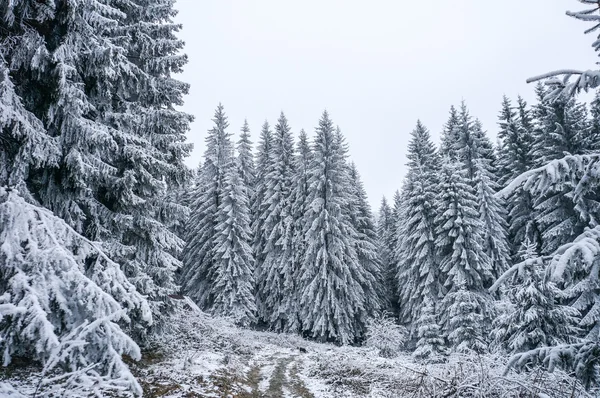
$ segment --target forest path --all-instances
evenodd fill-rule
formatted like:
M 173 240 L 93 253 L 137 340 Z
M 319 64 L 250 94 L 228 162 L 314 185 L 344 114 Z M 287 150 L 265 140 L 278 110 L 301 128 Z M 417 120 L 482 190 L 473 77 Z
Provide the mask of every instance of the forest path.
M 314 396 L 306 386 L 304 382 L 299 375 L 299 371 L 302 366 L 302 359 L 297 355 L 282 354 L 274 355 L 268 358 L 266 362 L 261 365 L 256 365 L 250 369 L 247 375 L 247 380 L 250 382 L 252 390 L 250 397 L 255 398 L 279 398 L 283 397 L 304 398 L 314 398 Z

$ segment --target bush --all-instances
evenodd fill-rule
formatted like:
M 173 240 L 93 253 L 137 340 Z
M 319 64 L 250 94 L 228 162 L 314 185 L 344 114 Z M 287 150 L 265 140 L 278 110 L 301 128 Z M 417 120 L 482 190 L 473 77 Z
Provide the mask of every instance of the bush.
M 384 313 L 383 315 L 370 319 L 367 325 L 367 338 L 365 342 L 365 346 L 375 348 L 379 350 L 379 356 L 386 358 L 391 358 L 396 357 L 402 348 L 406 343 L 408 335 L 407 329 L 396 323 L 392 317 Z

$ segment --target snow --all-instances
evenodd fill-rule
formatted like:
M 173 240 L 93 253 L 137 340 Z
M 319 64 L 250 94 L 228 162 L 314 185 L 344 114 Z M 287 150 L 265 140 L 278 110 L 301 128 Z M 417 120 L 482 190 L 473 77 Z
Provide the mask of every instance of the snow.
M 131 365 L 133 373 L 137 375 L 145 396 L 154 393 L 156 397 L 181 398 L 195 394 L 207 397 L 221 397 L 226 390 L 238 397 L 266 396 L 271 397 L 349 398 L 362 397 L 379 398 L 413 396 L 469 396 L 483 393 L 487 396 L 517 397 L 528 391 L 536 391 L 549 397 L 564 397 L 573 387 L 573 380 L 558 370 L 551 374 L 518 374 L 507 369 L 504 358 L 491 355 L 473 356 L 453 354 L 446 363 L 423 365 L 414 362 L 406 351 L 393 358 L 380 357 L 376 348 L 365 347 L 339 346 L 308 341 L 296 335 L 256 331 L 236 327 L 231 320 L 209 316 L 182 300 L 171 321 L 174 331 L 153 342 L 154 349 L 143 353 L 142 361 Z M 15 392 L 10 392 L 16 388 L 24 394 L 33 392 L 39 373 L 30 370 L 28 377 L 3 380 L 0 384 L 0 396 L 22 398 Z M 580 397 L 592 397 L 597 391 L 583 392 L 578 390 Z M 300 352 L 299 347 L 306 349 L 306 353 Z

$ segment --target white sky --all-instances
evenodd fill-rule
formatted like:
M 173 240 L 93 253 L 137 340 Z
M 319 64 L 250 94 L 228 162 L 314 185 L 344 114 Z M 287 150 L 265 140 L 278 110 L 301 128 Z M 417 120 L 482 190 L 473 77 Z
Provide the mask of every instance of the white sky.
M 375 212 L 383 195 L 390 198 L 401 185 L 406 168 L 405 154 L 409 136 L 419 117 L 429 129 L 437 143 L 450 106 L 465 99 L 473 116 L 478 117 L 494 141 L 497 129 L 497 118 L 503 93 L 513 98 L 519 93 L 531 103 L 534 97 L 532 86 L 525 83 L 526 78 L 558 68 L 592 69 L 597 58 L 590 46 L 595 37 L 582 35 L 589 25 L 565 16 L 565 10 L 580 10 L 583 5 L 573 0 L 414 0 L 410 1 L 390 0 L 178 0 L 175 7 L 181 12 L 176 20 L 184 25 L 180 37 L 185 41 L 189 62 L 180 78 L 192 86 L 183 109 L 197 117 L 188 136 L 196 146 L 188 165 L 196 166 L 204 151 L 204 140 L 217 104 L 222 101 L 230 122 L 230 131 L 237 134 L 247 117 L 255 144 L 264 119 L 274 125 L 280 112 L 284 111 L 295 133 L 304 128 L 311 136 L 325 107 L 347 137 L 351 159 L 357 164 Z

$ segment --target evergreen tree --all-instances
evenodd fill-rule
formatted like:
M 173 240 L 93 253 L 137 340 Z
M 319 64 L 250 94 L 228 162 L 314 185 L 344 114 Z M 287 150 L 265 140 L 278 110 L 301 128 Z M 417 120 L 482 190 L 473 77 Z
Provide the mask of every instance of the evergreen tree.
M 257 296 L 259 315 L 271 328 L 277 331 L 286 330 L 288 312 L 281 305 L 284 295 L 290 293 L 285 291 L 285 283 L 293 278 L 292 253 L 293 227 L 291 194 L 293 189 L 294 167 L 294 146 L 292 134 L 285 116 L 282 112 L 276 125 L 272 143 L 271 165 L 264 181 L 265 187 L 262 206 L 264 210 L 262 217 L 264 221 L 262 227 L 266 238 L 264 250 L 265 257 L 263 263 L 257 263 L 256 271 L 257 287 Z
M 562 97 L 552 100 L 547 98 L 548 90 L 540 84 L 536 88 L 538 103 L 534 107 L 534 116 L 536 120 L 536 126 L 534 130 L 534 141 L 531 155 L 537 166 L 545 165 L 552 160 L 559 159 L 566 155 L 573 154 L 582 154 L 587 152 L 591 143 L 589 138 L 590 130 L 587 119 L 587 112 L 584 104 L 577 103 L 575 99 Z
M 423 308 L 421 309 L 419 318 L 416 322 L 417 336 L 418 340 L 412 356 L 419 361 L 427 363 L 443 362 L 443 357 L 447 355 L 447 350 L 445 346 L 445 341 L 440 327 L 437 322 L 438 318 L 434 302 L 431 298 L 426 298 L 423 302 Z
M 480 232 L 482 236 L 482 248 L 489 259 L 493 277 L 497 278 L 501 275 L 509 268 L 510 258 L 510 251 L 509 247 L 505 204 L 502 198 L 496 196 L 497 186 L 493 179 L 494 177 L 489 170 L 489 163 L 484 159 L 480 159 L 475 162 L 475 179 L 477 200 L 479 204 L 479 213 L 482 224 L 482 228 Z
M 411 323 L 419 318 L 419 313 L 423 305 L 423 300 L 427 297 L 437 301 L 443 292 L 439 283 L 439 264 L 435 244 L 436 239 L 435 222 L 436 213 L 435 201 L 438 179 L 439 167 L 438 156 L 431 141 L 429 132 L 419 121 L 411 137 L 408 150 L 409 168 L 402 194 L 406 199 L 403 216 L 399 226 L 401 236 L 397 246 L 398 281 L 400 301 L 400 319 L 406 323 Z
M 444 126 L 441 136 L 441 141 L 440 154 L 444 157 L 448 157 L 451 159 L 456 159 L 458 155 L 457 156 L 456 149 L 456 143 L 458 140 L 458 135 L 459 115 L 455 107 L 452 105 L 450 109 L 449 116 L 448 120 Z
M 251 225 L 253 240 L 253 249 L 257 268 L 264 262 L 266 242 L 270 233 L 264 229 L 264 225 L 267 214 L 266 201 L 265 197 L 267 188 L 266 181 L 267 175 L 271 172 L 272 162 L 272 158 L 273 136 L 267 121 L 265 121 L 262 127 L 256 161 L 256 177 L 254 187 L 254 195 L 251 201 Z
M 246 188 L 248 198 L 252 198 L 254 194 L 254 187 L 256 175 L 253 152 L 252 151 L 252 142 L 250 139 L 250 130 L 246 119 L 242 128 L 242 133 L 237 144 L 237 165 L 241 179 Z
M 45 373 L 57 375 L 51 384 L 42 379 L 40 393 L 46 395 L 45 388 L 56 388 L 55 384 L 61 385 L 61 377 L 67 376 L 69 393 L 87 395 L 93 392 L 98 396 L 133 393 L 141 396 L 141 388 L 123 361 L 122 355 L 126 354 L 137 360 L 141 357 L 139 348 L 117 324 L 128 324 L 134 314 L 148 325 L 152 323 L 152 315 L 146 300 L 127 279 L 118 264 L 111 261 L 98 245 L 83 237 L 46 209 L 27 203 L 14 191 L 0 187 L 0 331 L 0 349 L 3 353 L 4 367 L 15 357 L 23 357 L 42 362 Z
M 394 261 L 394 239 L 396 223 L 394 221 L 392 210 L 384 196 L 378 213 L 377 226 L 377 233 L 379 244 L 380 255 L 382 266 L 382 272 L 384 283 L 384 291 L 392 311 L 396 312 L 398 304 L 398 288 L 396 284 L 396 265 Z
M 211 311 L 215 314 L 232 317 L 239 325 L 246 326 L 255 322 L 255 316 L 256 308 L 254 294 L 254 281 L 253 277 L 254 261 L 250 244 L 249 211 L 245 185 L 236 167 L 230 167 L 226 169 L 223 185 L 223 197 L 219 205 L 217 223 L 215 230 L 214 267 L 217 271 L 215 272 L 214 285 L 210 287 L 214 292 L 214 303 Z
M 499 123 L 500 130 L 498 134 L 501 144 L 499 151 L 499 171 L 500 177 L 499 184 L 503 186 L 522 173 L 529 170 L 533 165 L 533 161 L 530 154 L 533 142 L 531 119 L 525 101 L 519 96 L 517 110 L 513 107 L 510 100 L 505 96 L 503 97 L 502 108 L 499 117 Z
M 307 244 L 304 240 L 304 233 L 305 229 L 304 220 L 304 216 L 308 210 L 309 204 L 309 171 L 313 157 L 308 138 L 304 130 L 301 130 L 299 136 L 294 164 L 294 174 L 291 199 L 292 206 L 291 211 L 291 217 L 293 221 L 292 257 L 291 272 L 286 273 L 287 278 L 283 284 L 284 292 L 281 304 L 282 310 L 287 313 L 286 331 L 291 332 L 298 332 L 302 330 L 300 322 L 300 308 L 299 303 L 301 296 L 298 286 L 299 274 Z
M 514 310 L 497 319 L 494 323 L 493 337 L 496 343 L 506 351 L 513 354 L 532 350 L 540 347 L 557 345 L 572 342 L 578 333 L 576 327 L 578 312 L 572 308 L 558 304 L 560 293 L 553 283 L 544 278 L 542 264 L 536 260 L 538 256 L 536 244 L 525 241 L 520 252 L 522 261 L 510 270 L 503 276 L 503 281 L 513 276 L 514 281 L 509 288 L 512 293 L 510 298 L 514 304 Z
M 468 350 L 480 351 L 482 344 L 481 338 L 492 311 L 490 297 L 485 288 L 485 284 L 492 280 L 492 273 L 490 260 L 483 248 L 481 232 L 483 227 L 480 217 L 474 188 L 469 184 L 463 164 L 451 162 L 447 158 L 442 168 L 440 187 L 441 197 L 437 204 L 439 213 L 436 218 L 436 247 L 445 288 L 447 292 L 442 302 L 442 323 L 455 350 L 463 351 Z
M 216 229 L 219 221 L 219 210 L 225 209 L 220 205 L 225 195 L 224 186 L 225 176 L 229 168 L 233 166 L 233 146 L 231 142 L 230 134 L 226 131 L 228 123 L 223 106 L 219 105 L 215 112 L 214 120 L 215 125 L 208 133 L 206 140 L 206 150 L 198 184 L 193 191 L 194 200 L 191 207 L 191 215 L 187 225 L 187 243 L 183 252 L 183 260 L 184 266 L 181 278 L 183 291 L 205 309 L 211 309 L 215 299 L 215 283 L 219 271 L 215 266 Z
M 301 294 L 301 322 L 304 331 L 314 337 L 323 340 L 333 340 L 343 343 L 349 343 L 363 336 L 368 315 L 365 299 L 366 292 L 373 292 L 373 288 L 367 285 L 371 279 L 360 265 L 355 249 L 357 233 L 352 224 L 348 208 L 353 200 L 346 188 L 349 181 L 348 169 L 339 147 L 332 121 L 325 111 L 317 129 L 314 143 L 313 158 L 309 172 L 309 206 L 304 218 L 306 249 L 300 273 L 298 290 Z
M 357 233 L 356 242 L 356 251 L 360 265 L 366 271 L 365 275 L 371 279 L 370 283 L 364 286 L 372 286 L 373 291 L 365 291 L 367 303 L 367 309 L 374 317 L 383 306 L 389 305 L 384 289 L 384 276 L 380 256 L 378 252 L 377 230 L 365 189 L 355 164 L 351 163 L 349 167 L 349 187 L 353 200 L 350 207 L 351 217 L 351 221 Z

